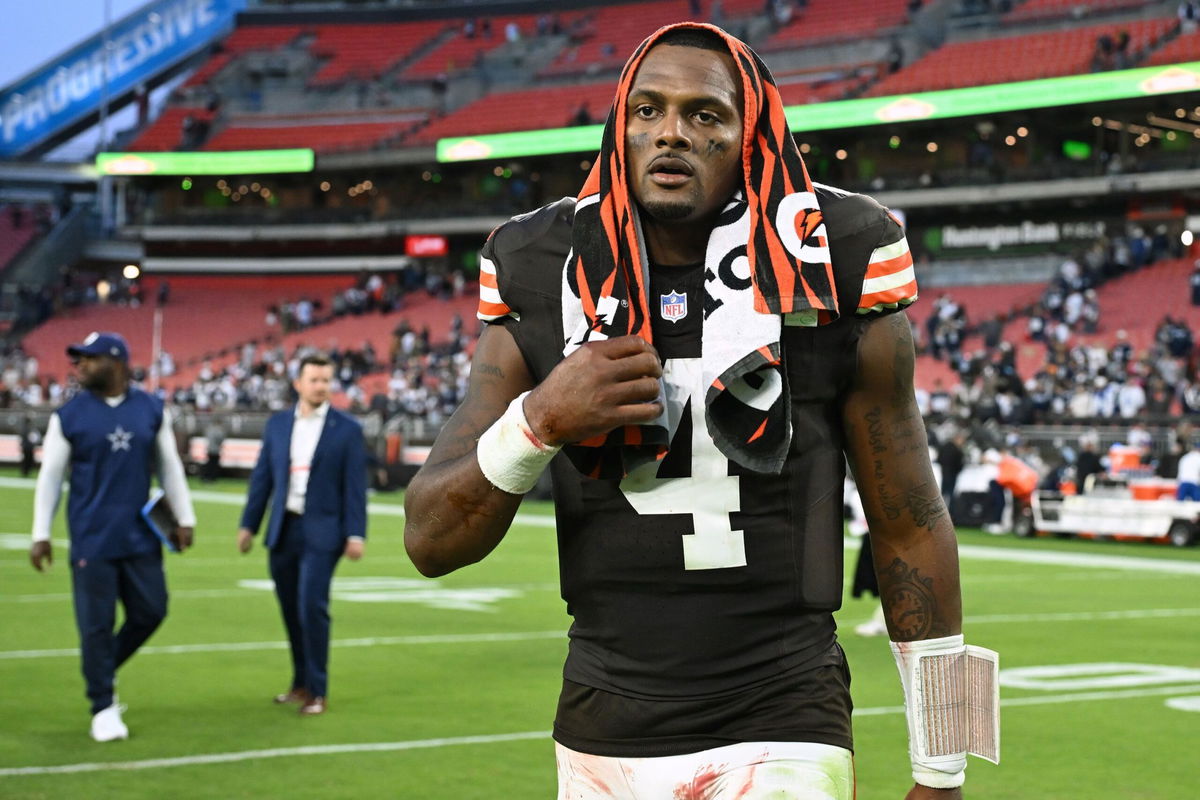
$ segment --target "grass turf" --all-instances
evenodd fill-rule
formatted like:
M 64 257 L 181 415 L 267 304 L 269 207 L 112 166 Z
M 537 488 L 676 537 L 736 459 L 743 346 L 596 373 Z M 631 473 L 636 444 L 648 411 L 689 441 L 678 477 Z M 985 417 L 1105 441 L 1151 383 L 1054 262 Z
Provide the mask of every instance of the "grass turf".
M 374 497 L 367 556 L 360 563 L 341 562 L 334 605 L 329 714 L 306 719 L 269 701 L 289 680 L 284 639 L 260 546 L 245 557 L 236 553 L 235 534 L 243 483 L 197 486 L 197 548 L 167 561 L 172 610 L 164 626 L 121 672 L 120 695 L 133 736 L 126 742 L 97 745 L 87 737 L 88 716 L 77 656 L 65 546 L 59 544 L 52 572 L 39 576 L 27 563 L 32 487 L 2 472 L 0 505 L 0 680 L 9 690 L 0 694 L 0 798 L 454 798 L 553 798 L 555 781 L 550 729 L 565 650 L 566 615 L 559 597 L 550 504 L 529 503 L 502 546 L 483 563 L 433 582 L 419 577 L 403 553 L 399 494 Z M 1057 685 L 1039 689 L 1004 687 L 1003 763 L 998 767 L 971 759 L 967 797 L 1144 800 L 1180 800 L 1197 795 L 1194 742 L 1199 715 L 1166 706 L 1170 697 L 1200 695 L 1200 549 L 1055 539 L 1019 540 L 962 530 L 960 540 L 996 558 L 1040 552 L 1132 557 L 1197 568 L 1192 574 L 1101 566 L 1043 565 L 964 555 L 962 566 L 967 640 L 1001 651 L 1003 668 L 1119 662 L 1185 668 L 1191 672 L 1127 677 L 1121 686 Z M 838 617 L 853 671 L 858 797 L 902 798 L 909 784 L 900 688 L 886 640 L 857 638 L 849 628 L 872 614 L 871 602 L 850 600 Z M 132 763 L 141 768 L 23 774 L 17 768 Z M 228 754 L 230 759 L 195 764 L 195 757 Z M 66 538 L 61 512 L 54 538 Z

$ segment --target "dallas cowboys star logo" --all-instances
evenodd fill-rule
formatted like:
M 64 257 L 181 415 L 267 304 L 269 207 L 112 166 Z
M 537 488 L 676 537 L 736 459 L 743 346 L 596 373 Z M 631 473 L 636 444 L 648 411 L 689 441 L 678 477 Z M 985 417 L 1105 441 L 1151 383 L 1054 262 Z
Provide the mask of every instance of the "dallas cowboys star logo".
M 133 432 L 125 431 L 119 424 L 116 429 L 105 437 L 111 442 L 111 452 L 116 452 L 120 450 L 131 451 L 130 441 L 133 436 Z

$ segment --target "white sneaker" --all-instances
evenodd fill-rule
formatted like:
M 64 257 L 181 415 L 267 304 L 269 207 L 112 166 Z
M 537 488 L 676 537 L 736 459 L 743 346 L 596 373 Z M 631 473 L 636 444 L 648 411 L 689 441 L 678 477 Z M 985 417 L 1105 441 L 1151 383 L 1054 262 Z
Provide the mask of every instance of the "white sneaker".
M 129 732 L 121 717 L 122 708 L 115 703 L 94 715 L 91 724 L 91 738 L 98 742 L 104 742 L 127 739 Z
M 1007 532 L 1002 523 L 989 523 L 982 526 L 985 532 L 992 535 L 1002 535 Z
M 868 637 L 881 636 L 888 635 L 886 624 L 883 619 L 874 618 L 866 622 L 858 625 L 853 629 L 857 635 Z

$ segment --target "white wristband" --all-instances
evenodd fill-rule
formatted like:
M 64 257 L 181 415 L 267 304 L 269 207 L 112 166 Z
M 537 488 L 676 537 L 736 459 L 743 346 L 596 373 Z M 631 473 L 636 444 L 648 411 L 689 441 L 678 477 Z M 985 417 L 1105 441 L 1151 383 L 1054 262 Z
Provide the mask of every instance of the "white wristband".
M 962 786 L 965 780 L 966 757 L 969 752 L 998 764 L 999 752 L 999 717 L 997 684 L 998 656 L 993 651 L 965 646 L 962 634 L 934 639 L 891 643 L 904 691 L 913 779 L 919 784 L 933 788 L 948 789 Z
M 505 412 L 479 439 L 476 454 L 481 471 L 494 486 L 508 493 L 522 495 L 531 490 L 546 467 L 562 447 L 542 443 L 531 429 L 523 411 L 523 403 L 529 392 L 525 392 L 514 399 Z

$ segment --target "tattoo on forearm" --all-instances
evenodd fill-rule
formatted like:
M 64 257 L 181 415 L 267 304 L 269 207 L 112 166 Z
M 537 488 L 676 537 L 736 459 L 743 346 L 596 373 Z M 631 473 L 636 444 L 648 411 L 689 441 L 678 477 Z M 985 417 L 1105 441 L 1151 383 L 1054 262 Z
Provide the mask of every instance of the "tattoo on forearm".
M 880 408 L 877 406 L 866 412 L 865 417 L 867 421 L 868 441 L 870 445 L 872 453 L 877 455 L 886 452 L 887 448 L 883 441 L 884 435 L 884 428 L 882 420 L 882 413 Z
M 901 492 L 893 491 L 884 479 L 881 461 L 876 460 L 874 465 L 877 482 L 876 487 L 881 508 L 887 520 L 895 521 L 907 510 L 916 526 L 932 531 L 946 514 L 946 509 L 941 495 L 927 483 L 922 483 Z
M 942 496 L 928 484 L 922 483 L 908 492 L 908 507 L 914 523 L 919 527 L 923 527 L 932 532 L 938 523 L 946 514 L 946 508 Z
M 895 558 L 888 567 L 878 574 L 882 604 L 890 624 L 890 629 L 895 640 L 906 641 L 927 638 L 938 628 L 944 627 L 937 622 L 939 611 L 937 600 L 933 591 L 933 579 L 921 576 L 918 570 L 899 558 Z
M 492 376 L 503 379 L 506 376 L 501 368 L 493 364 L 482 363 L 478 364 L 472 365 L 472 369 L 478 373 Z

